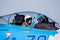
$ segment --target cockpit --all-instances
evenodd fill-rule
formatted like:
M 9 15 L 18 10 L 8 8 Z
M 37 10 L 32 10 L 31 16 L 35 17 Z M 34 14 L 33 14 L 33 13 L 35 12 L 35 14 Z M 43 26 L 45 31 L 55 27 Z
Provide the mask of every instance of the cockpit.
M 58 29 L 56 24 L 59 24 L 55 22 L 44 15 L 42 16 L 38 19 L 36 25 L 35 23 L 35 28 L 42 29 L 44 29 L 53 30 L 51 29 L 56 30 Z
M 20 25 L 24 26 L 28 26 L 31 25 L 32 21 L 32 17 L 28 15 L 21 15 L 17 14 L 13 17 L 15 18 L 11 21 L 13 22 L 9 24 L 19 25 L 22 26 Z
M 0 17 L 0 24 L 5 24 L 16 25 L 28 27 L 32 27 L 30 26 L 34 23 L 32 22 L 35 21 L 34 26 L 34 28 L 38 29 L 51 30 L 56 30 L 60 28 L 59 24 L 53 20 L 48 17 L 44 15 L 43 14 L 40 18 L 38 15 L 39 18 L 38 19 L 36 17 L 38 14 L 39 13 L 31 12 L 20 12 L 18 13 L 14 13 L 14 14 L 2 17 Z M 37 19 L 36 21 L 35 19 L 36 19 Z

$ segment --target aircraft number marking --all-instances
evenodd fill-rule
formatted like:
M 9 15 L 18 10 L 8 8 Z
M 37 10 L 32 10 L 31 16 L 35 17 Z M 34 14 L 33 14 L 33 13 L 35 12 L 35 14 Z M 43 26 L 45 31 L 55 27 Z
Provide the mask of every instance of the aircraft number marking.
M 38 36 L 37 40 L 39 40 L 40 38 L 44 38 L 42 39 L 46 40 L 46 36 L 45 35 L 42 35 Z M 32 39 L 30 40 L 34 40 L 36 36 L 34 35 L 27 35 L 27 37 L 32 37 Z

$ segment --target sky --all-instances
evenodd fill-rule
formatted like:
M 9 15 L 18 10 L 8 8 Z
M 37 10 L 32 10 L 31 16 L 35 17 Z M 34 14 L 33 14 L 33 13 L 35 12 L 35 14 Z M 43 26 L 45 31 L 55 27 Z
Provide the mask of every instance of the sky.
M 12 13 L 24 11 L 31 11 L 38 12 L 44 14 L 49 17 L 58 22 L 59 24 L 60 22 L 60 0 L 0 0 L 0 16 L 5 15 Z

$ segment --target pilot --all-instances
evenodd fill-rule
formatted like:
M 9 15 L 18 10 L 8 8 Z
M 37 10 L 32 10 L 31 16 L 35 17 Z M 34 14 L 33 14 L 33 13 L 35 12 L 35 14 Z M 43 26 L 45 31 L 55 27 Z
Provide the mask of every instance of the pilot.
M 25 18 L 25 23 L 24 21 L 23 26 L 30 26 L 30 25 L 32 21 L 32 17 L 28 15 L 26 15 Z
M 16 25 L 27 26 L 27 27 L 30 26 L 30 25 L 32 21 L 32 17 L 28 15 L 24 16 L 26 15 L 22 15 L 16 14 L 16 16 L 14 18 L 13 23 Z
M 32 22 L 32 17 L 27 15 L 25 17 L 25 21 L 30 25 Z
M 38 19 L 38 22 L 41 23 L 48 23 L 48 18 L 44 15 Z
M 35 28 L 48 30 L 55 30 L 59 29 L 55 26 L 55 22 L 49 22 L 48 18 L 45 16 L 43 16 L 38 19 L 38 23 L 35 24 Z

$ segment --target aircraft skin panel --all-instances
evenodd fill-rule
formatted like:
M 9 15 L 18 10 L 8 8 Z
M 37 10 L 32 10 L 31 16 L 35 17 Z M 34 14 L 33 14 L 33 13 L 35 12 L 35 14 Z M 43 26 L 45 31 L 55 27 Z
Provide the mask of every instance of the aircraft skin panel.
M 26 27 L 16 26 L 8 25 L 3 26 L 6 28 L 1 28 L 0 26 L 0 40 L 8 40 L 6 39 L 11 40 L 15 39 L 18 40 L 31 40 L 32 39 L 33 40 L 32 38 L 34 37 L 34 40 L 35 40 L 38 39 L 42 40 L 42 38 L 43 37 L 39 38 L 37 37 L 41 36 L 45 37 L 44 36 L 46 37 L 46 40 L 48 40 L 48 39 L 50 35 L 54 35 L 58 33 L 59 32 L 57 32 L 53 30 L 43 30 L 32 28 Z M 7 39 L 6 37 L 6 33 L 8 32 L 12 33 L 11 34 Z M 4 30 L 5 30 L 5 31 L 4 32 Z M 30 37 L 29 38 L 29 36 L 30 36 Z M 2 37 L 3 37 L 3 38 L 2 39 Z M 43 39 L 44 40 L 44 38 Z

